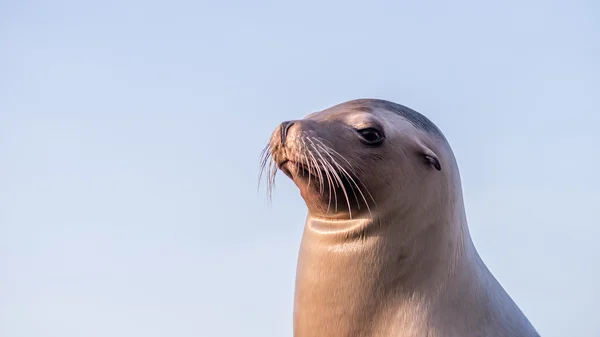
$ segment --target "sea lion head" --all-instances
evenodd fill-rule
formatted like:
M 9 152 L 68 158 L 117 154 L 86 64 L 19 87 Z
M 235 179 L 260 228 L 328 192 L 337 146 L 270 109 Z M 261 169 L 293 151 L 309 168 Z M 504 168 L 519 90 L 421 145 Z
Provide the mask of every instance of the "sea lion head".
M 268 145 L 264 150 L 262 165 L 268 170 L 269 182 L 273 182 L 277 169 L 286 174 L 297 186 L 308 208 L 309 216 L 333 221 L 363 218 L 375 218 L 385 216 L 441 211 L 449 201 L 445 198 L 458 180 L 455 161 L 447 141 L 439 129 L 426 117 L 402 105 L 382 100 L 362 99 L 342 103 L 322 111 L 309 114 L 304 119 L 282 122 L 273 132 Z

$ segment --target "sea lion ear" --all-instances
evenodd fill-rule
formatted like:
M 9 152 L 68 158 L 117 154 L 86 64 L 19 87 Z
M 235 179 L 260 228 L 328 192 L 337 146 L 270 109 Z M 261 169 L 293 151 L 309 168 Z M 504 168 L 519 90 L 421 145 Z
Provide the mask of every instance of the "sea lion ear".
M 437 157 L 433 157 L 429 155 L 425 155 L 425 159 L 439 171 L 441 171 L 441 166 Z
M 423 147 L 421 151 L 421 155 L 423 158 L 426 164 L 433 166 L 436 170 L 441 171 L 441 165 L 439 160 L 436 154 L 430 149 L 424 146 Z

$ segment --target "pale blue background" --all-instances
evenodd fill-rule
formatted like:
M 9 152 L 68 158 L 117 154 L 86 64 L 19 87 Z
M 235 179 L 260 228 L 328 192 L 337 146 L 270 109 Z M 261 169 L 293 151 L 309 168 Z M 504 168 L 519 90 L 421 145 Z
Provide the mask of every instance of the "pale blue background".
M 267 204 L 263 189 L 257 194 L 258 156 L 276 124 L 353 98 L 376 97 L 403 103 L 429 116 L 446 134 L 459 161 L 472 236 L 487 264 L 544 337 L 600 337 L 600 219 L 597 208 L 600 198 L 600 3 L 596 1 L 451 1 L 389 2 L 177 1 L 4 1 L 0 2 L 0 337 L 251 336 L 270 337 L 291 336 L 292 296 L 297 251 L 306 208 L 294 186 L 281 174 L 271 207 Z

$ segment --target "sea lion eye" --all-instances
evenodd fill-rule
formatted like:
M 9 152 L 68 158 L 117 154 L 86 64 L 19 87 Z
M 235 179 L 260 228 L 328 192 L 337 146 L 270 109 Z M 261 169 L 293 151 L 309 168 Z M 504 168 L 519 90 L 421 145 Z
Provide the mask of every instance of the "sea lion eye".
M 376 145 L 380 143 L 384 140 L 384 137 L 382 133 L 378 129 L 370 127 L 371 128 L 366 128 L 357 130 L 363 141 L 369 145 Z

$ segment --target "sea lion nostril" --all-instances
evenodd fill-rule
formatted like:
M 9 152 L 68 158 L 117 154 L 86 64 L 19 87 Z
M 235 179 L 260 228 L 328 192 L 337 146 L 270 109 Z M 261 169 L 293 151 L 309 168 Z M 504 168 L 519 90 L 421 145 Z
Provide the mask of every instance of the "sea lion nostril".
M 281 141 L 282 145 L 285 145 L 286 140 L 289 129 L 294 123 L 294 121 L 286 121 L 280 124 L 280 133 Z

